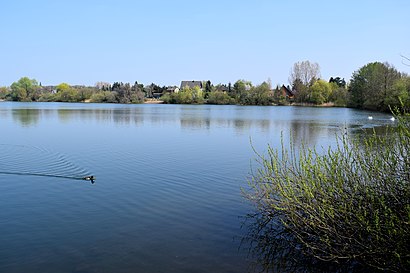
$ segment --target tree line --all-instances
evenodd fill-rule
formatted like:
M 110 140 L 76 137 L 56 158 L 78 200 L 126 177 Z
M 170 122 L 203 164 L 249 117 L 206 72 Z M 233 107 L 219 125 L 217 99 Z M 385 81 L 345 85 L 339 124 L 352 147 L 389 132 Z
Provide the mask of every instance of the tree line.
M 342 107 L 349 107 L 380 111 L 388 111 L 392 108 L 399 107 L 410 108 L 410 77 L 405 73 L 399 71 L 388 63 L 374 62 L 366 64 L 353 73 L 349 83 L 343 78 L 336 76 L 326 80 L 321 78 L 319 64 L 308 61 L 294 63 L 290 73 L 289 80 L 290 85 L 285 85 L 273 87 L 269 80 L 254 86 L 250 81 L 238 80 L 234 83 L 213 85 L 210 81 L 203 82 L 202 86 L 184 87 L 180 90 L 174 86 L 170 92 L 168 87 L 154 84 L 147 85 L 139 84 L 136 80 L 134 84 L 118 82 L 113 83 L 99 82 L 92 87 L 80 86 L 71 86 L 66 83 L 62 83 L 54 87 L 43 86 L 34 79 L 23 77 L 9 87 L 0 87 L 0 99 L 12 101 L 46 101 L 71 102 L 122 103 L 142 103 L 146 100 L 152 98 L 161 99 L 164 103 L 181 104 L 228 104 L 251 105 L 332 105 Z

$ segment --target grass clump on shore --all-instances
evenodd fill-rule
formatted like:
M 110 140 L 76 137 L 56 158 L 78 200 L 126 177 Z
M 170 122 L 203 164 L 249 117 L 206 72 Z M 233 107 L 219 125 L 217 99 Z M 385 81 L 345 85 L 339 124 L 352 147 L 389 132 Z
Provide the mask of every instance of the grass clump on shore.
M 315 262 L 339 266 L 355 271 L 355 269 L 403 272 L 410 269 L 410 124 L 404 115 L 398 118 L 398 127 L 387 128 L 387 133 L 382 136 L 373 135 L 354 140 L 345 135 L 339 139 L 337 147 L 329 150 L 324 154 L 303 146 L 297 152 L 291 143 L 290 148 L 283 147 L 280 151 L 269 147 L 266 155 L 258 155 L 258 167 L 254 172 L 250 181 L 251 189 L 244 194 L 255 206 L 256 211 L 252 218 L 259 221 L 253 228 L 254 234 L 251 239 L 258 249 L 259 254 L 264 256 L 264 267 L 281 264 L 281 255 L 294 260 L 304 259 Z

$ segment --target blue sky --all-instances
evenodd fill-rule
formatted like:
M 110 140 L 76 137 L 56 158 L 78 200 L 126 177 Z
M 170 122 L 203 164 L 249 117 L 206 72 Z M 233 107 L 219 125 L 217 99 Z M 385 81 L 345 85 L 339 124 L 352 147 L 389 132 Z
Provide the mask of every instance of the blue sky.
M 147 1 L 107 0 L 38 0 L 34 1 L 14 0 L 5 0 L 0 2 L 0 86 L 7 86 L 24 76 L 36 79 L 44 85 L 53 85 L 61 83 L 93 85 L 98 81 L 112 82 L 116 81 L 131 82 L 137 81 L 146 84 L 153 82 L 162 85 L 179 85 L 181 80 L 211 80 L 213 84 L 233 82 L 239 79 L 246 79 L 258 84 L 270 78 L 273 84 L 288 84 L 289 71 L 295 62 L 306 60 L 319 63 L 323 79 L 339 76 L 349 79 L 353 72 L 369 62 L 378 61 L 387 61 L 401 71 L 409 73 L 410 67 L 403 65 L 400 54 L 410 56 L 410 0 L 379 0 L 315 1 L 237 0 L 233 1 L 215 0 L 199 1 L 177 0 L 169 1 L 151 0 Z

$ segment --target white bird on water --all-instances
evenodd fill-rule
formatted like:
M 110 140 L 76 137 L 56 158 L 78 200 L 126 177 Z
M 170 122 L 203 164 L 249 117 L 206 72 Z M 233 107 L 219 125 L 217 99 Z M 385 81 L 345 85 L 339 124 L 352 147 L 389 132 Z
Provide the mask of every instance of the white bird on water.
M 374 118 L 372 116 L 368 116 L 368 119 L 371 120 Z
M 395 117 L 391 117 L 390 119 L 391 121 L 395 121 Z

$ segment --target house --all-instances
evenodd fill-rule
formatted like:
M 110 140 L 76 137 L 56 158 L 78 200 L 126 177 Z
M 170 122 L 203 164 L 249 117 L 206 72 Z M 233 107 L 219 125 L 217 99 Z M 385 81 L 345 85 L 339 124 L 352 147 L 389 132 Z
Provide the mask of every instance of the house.
M 181 85 L 180 87 L 181 91 L 184 87 L 187 87 L 193 89 L 195 87 L 199 87 L 202 91 L 203 87 L 202 81 L 197 81 L 191 80 L 193 81 L 181 81 Z
M 158 99 L 165 94 L 177 93 L 179 92 L 179 88 L 175 86 L 170 86 L 166 88 L 165 87 L 158 89 L 154 89 L 152 92 L 152 97 L 156 99 Z
M 41 86 L 41 88 L 44 92 L 48 92 L 52 94 L 56 94 L 57 92 L 57 87 L 55 86 Z
M 178 93 L 180 89 L 178 87 L 174 86 L 170 86 L 165 89 L 167 90 L 164 90 L 164 93 Z
M 289 88 L 284 85 L 282 85 L 282 86 L 279 90 L 279 94 L 289 99 L 293 99 L 294 98 L 294 94 Z
M 155 90 L 152 92 L 152 98 L 158 99 L 164 94 L 162 92 L 158 90 L 159 91 Z
M 231 89 L 227 86 L 223 84 L 219 84 L 214 88 L 218 91 L 223 92 L 229 92 L 230 90 Z

